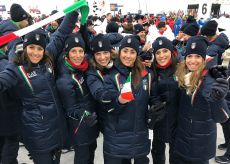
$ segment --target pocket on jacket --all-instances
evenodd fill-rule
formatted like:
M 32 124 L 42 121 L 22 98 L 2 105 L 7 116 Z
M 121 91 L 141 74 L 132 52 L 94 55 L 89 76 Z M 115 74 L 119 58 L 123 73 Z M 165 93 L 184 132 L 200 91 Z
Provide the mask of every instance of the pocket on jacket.
M 108 113 L 106 118 L 105 121 L 105 128 L 106 128 L 114 132 L 116 132 L 116 128 L 118 121 L 118 120 L 117 116 L 112 114 Z
M 23 123 L 30 124 L 30 123 L 35 124 L 37 122 L 42 122 L 43 120 L 43 116 L 39 109 L 37 108 L 30 108 L 29 110 L 27 109 L 28 110 L 23 110 L 22 115 L 22 119 Z
M 57 110 L 59 109 L 56 109 L 54 104 L 49 104 L 41 105 L 40 103 L 39 107 L 40 111 L 43 116 L 43 119 L 46 120 L 51 120 L 56 119 L 58 118 L 58 114 Z

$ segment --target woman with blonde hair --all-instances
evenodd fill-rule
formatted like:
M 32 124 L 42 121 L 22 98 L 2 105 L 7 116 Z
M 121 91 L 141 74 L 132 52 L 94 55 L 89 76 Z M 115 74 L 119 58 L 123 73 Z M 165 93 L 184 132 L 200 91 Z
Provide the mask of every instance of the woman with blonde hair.
M 176 164 L 208 164 L 210 159 L 215 156 L 216 144 L 216 122 L 225 122 L 228 118 L 226 111 L 224 99 L 227 93 L 228 87 L 228 82 L 226 79 L 226 74 L 224 69 L 217 67 L 214 69 L 209 69 L 213 62 L 206 58 L 206 50 L 208 46 L 208 42 L 203 36 L 194 36 L 189 39 L 187 45 L 186 44 L 185 60 L 179 64 L 175 74 L 177 78 L 180 89 L 180 95 L 178 117 L 178 122 L 175 140 L 175 147 L 174 151 Z M 221 74 L 224 76 L 216 77 L 217 74 Z

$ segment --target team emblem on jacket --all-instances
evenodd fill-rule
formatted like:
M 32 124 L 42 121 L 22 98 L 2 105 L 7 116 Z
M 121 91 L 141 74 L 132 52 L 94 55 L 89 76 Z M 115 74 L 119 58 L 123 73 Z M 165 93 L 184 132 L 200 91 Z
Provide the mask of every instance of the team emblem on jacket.
M 147 79 L 143 79 L 143 89 L 146 91 L 148 88 L 148 83 Z
M 53 73 L 53 69 L 51 67 L 47 67 L 47 71 L 52 74 Z
M 195 49 L 196 47 L 196 43 L 195 42 L 191 44 L 191 49 Z
M 33 72 L 27 73 L 28 78 L 31 78 L 37 76 L 37 75 L 36 71 L 31 71 Z
M 84 78 L 82 77 L 79 79 L 79 83 L 82 85 L 84 82 Z

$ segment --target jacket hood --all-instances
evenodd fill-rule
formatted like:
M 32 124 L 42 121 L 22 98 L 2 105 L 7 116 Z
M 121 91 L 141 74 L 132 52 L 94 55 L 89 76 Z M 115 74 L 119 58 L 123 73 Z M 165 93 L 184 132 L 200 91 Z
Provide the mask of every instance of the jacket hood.
M 227 36 L 228 35 L 226 35 L 223 33 L 221 33 L 213 42 L 213 44 L 215 44 L 221 47 L 222 48 L 227 49 L 229 46 L 229 40 Z
M 12 20 L 5 20 L 1 22 L 0 25 L 0 32 L 4 35 L 5 35 L 14 31 L 17 31 L 18 29 L 18 27 L 14 24 L 10 21 Z
M 112 46 L 114 47 L 118 47 L 119 46 L 121 41 L 123 38 L 123 36 L 121 34 L 117 33 L 109 33 L 104 35 L 106 36 L 104 37 L 108 37 L 110 41 Z

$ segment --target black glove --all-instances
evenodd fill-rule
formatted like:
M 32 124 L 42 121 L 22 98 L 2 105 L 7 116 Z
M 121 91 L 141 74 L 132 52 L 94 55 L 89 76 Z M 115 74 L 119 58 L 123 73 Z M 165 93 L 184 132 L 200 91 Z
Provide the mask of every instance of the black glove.
M 143 61 L 146 60 L 152 60 L 153 54 L 152 49 L 151 49 L 147 51 L 142 51 L 139 55 L 139 56 Z
M 211 90 L 210 97 L 215 101 L 221 100 L 221 99 L 225 98 L 225 97 L 227 94 L 229 86 L 228 80 L 227 80 L 223 78 L 218 78 L 217 77 L 216 82 L 213 83 Z
M 211 68 L 209 70 L 211 76 L 216 79 L 218 78 L 222 78 L 227 79 L 228 76 L 227 67 L 221 65 L 218 65 L 214 66 Z
M 160 100 L 163 102 L 169 102 L 170 100 L 170 96 L 168 95 L 170 95 L 169 91 L 165 91 L 167 92 L 162 92 L 164 93 L 160 94 Z
M 92 126 L 96 125 L 97 121 L 97 116 L 95 112 L 91 113 L 87 111 L 85 111 L 84 122 L 90 127 L 94 127 Z
M 166 102 L 162 102 L 164 103 L 160 103 L 156 105 L 153 105 L 149 108 L 148 113 L 148 118 L 147 122 L 148 126 L 149 129 L 153 129 L 155 124 L 157 124 L 155 123 L 163 119 L 166 113 L 165 108 Z

